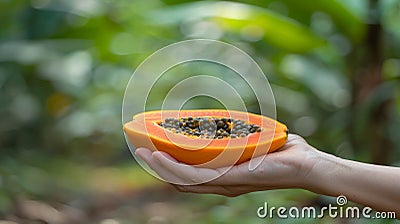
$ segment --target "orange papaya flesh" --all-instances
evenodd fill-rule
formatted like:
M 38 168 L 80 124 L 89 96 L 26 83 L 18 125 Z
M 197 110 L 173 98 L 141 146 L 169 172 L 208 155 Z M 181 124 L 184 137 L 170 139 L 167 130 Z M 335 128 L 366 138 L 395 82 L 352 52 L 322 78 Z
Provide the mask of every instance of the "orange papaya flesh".
M 253 157 L 275 151 L 286 143 L 288 132 L 287 126 L 273 119 L 263 116 L 245 112 L 226 110 L 167 110 L 165 111 L 150 111 L 134 115 L 132 121 L 128 122 L 124 124 L 124 130 L 130 143 L 136 147 L 145 147 L 155 151 L 157 150 L 166 152 L 179 161 L 188 164 L 197 166 L 214 168 L 239 164 L 248 160 Z M 230 135 L 222 138 L 202 138 L 205 136 L 198 136 L 187 134 L 177 133 L 160 125 L 167 120 L 172 118 L 178 121 L 189 117 L 204 118 L 210 118 L 217 120 L 227 119 L 244 121 L 244 123 L 255 127 L 259 127 L 260 130 L 249 133 L 245 136 L 235 138 L 231 138 Z

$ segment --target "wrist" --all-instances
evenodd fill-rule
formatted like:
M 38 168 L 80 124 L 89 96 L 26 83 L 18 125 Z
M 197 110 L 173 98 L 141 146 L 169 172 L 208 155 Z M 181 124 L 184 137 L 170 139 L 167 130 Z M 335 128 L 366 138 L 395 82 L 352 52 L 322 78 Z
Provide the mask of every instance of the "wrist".
M 308 170 L 304 179 L 302 188 L 311 191 L 315 193 L 327 195 L 334 196 L 341 194 L 340 190 L 340 186 L 341 181 L 338 179 L 344 168 L 345 170 L 347 166 L 345 161 L 346 160 L 327 153 L 315 150 L 315 152 L 312 156 L 308 158 Z

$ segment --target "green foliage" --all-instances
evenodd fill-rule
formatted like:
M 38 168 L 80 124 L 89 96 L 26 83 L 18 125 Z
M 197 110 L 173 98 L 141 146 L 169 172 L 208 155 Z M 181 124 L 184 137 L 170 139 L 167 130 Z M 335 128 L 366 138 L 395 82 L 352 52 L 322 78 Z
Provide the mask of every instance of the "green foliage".
M 370 1 L 322 0 L 318 1 L 268 0 L 229 1 L 127 0 L 30 0 L 0 0 L 0 219 L 15 213 L 16 206 L 24 197 L 47 201 L 57 207 L 57 202 L 74 206 L 73 201 L 84 198 L 91 202 L 109 193 L 124 198 L 127 192 L 142 192 L 139 205 L 147 205 L 155 202 L 150 193 L 142 190 L 153 187 L 164 190 L 133 162 L 122 133 L 121 108 L 124 90 L 135 68 L 148 56 L 161 47 L 182 40 L 196 38 L 210 38 L 228 42 L 240 48 L 253 57 L 263 70 L 271 84 L 276 100 L 278 119 L 287 124 L 292 132 L 300 134 L 319 149 L 351 159 L 400 165 L 400 146 L 397 142 L 400 125 L 400 93 L 399 89 L 400 67 L 400 0 Z M 302 191 L 258 193 L 231 199 L 215 196 L 195 196 L 179 195 L 178 199 L 168 198 L 167 205 L 179 208 L 176 217 L 181 216 L 184 224 L 190 220 L 194 223 L 259 223 L 264 220 L 255 219 L 254 210 L 262 201 L 260 195 L 279 205 L 299 205 L 313 200 L 318 196 Z M 163 97 L 178 80 L 192 74 L 193 68 L 200 68 L 195 74 L 208 74 L 228 80 L 234 85 L 240 82 L 226 68 L 198 65 L 183 65 L 168 72 L 151 94 L 148 103 L 149 108 L 158 109 Z M 131 217 L 126 223 L 149 221 L 154 216 L 139 209 L 136 218 L 127 215 L 123 206 L 135 210 L 125 201 L 116 218 L 123 223 L 126 217 Z M 221 107 L 220 103 L 202 96 L 189 102 L 186 107 Z M 244 102 L 252 112 L 258 112 L 257 102 L 247 88 L 243 87 Z M 196 210 L 201 218 L 182 216 Z M 333 223 L 333 220 L 320 220 L 316 223 Z M 93 222 L 103 219 L 93 214 Z M 85 213 L 90 214 L 90 209 L 81 208 Z
M 297 22 L 287 17 L 282 16 L 275 12 L 258 7 L 243 4 L 228 2 L 194 2 L 157 10 L 149 14 L 148 17 L 158 24 L 170 24 L 177 25 L 184 22 L 208 21 L 226 32 L 234 32 L 238 33 L 243 32 L 245 38 L 251 41 L 262 39 L 271 44 L 284 50 L 292 52 L 297 52 L 301 53 L 320 46 L 324 43 L 321 39 L 311 33 L 308 29 Z M 191 31 L 198 32 L 195 25 Z M 194 24 L 186 24 L 186 26 L 190 26 Z

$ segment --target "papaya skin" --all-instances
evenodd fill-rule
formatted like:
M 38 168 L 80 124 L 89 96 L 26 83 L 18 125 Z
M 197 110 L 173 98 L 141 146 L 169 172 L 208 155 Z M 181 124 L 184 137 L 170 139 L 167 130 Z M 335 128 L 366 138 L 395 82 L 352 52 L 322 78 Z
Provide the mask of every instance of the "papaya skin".
M 202 167 L 215 168 L 239 164 L 257 156 L 275 151 L 286 143 L 288 134 L 288 129 L 284 124 L 267 117 L 250 113 L 228 110 L 166 110 L 162 111 L 150 111 L 134 115 L 132 121 L 128 122 L 124 124 L 124 131 L 129 142 L 137 148 L 142 147 L 148 148 L 154 151 L 162 151 L 167 153 L 179 161 L 188 164 Z M 263 130 L 258 133 L 253 133 L 243 138 L 205 139 L 179 134 L 175 134 L 171 133 L 159 125 L 162 120 L 168 117 L 202 117 L 206 116 L 222 118 L 233 118 L 247 121 L 250 123 L 259 125 Z

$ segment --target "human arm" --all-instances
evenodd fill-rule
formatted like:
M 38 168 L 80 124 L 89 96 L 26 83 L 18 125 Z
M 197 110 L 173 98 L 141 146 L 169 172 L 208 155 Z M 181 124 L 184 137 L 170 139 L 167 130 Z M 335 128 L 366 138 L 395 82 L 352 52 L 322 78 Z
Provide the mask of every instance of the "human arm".
M 344 195 L 350 200 L 373 208 L 382 211 L 395 211 L 399 216 L 400 212 L 400 180 L 400 168 L 374 165 L 347 160 L 319 151 L 307 144 L 305 140 L 296 135 L 289 135 L 288 142 L 278 151 L 263 157 L 254 158 L 262 161 L 258 167 L 251 172 L 248 168 L 248 162 L 234 166 L 224 174 L 221 169 L 198 168 L 177 162 L 174 158 L 163 152 L 152 152 L 148 149 L 138 148 L 135 153 L 140 157 L 165 180 L 170 181 L 184 183 L 195 180 L 200 181 L 216 173 L 221 173 L 220 177 L 202 184 L 192 185 L 174 185 L 179 191 L 201 193 L 212 193 L 230 196 L 235 196 L 255 191 L 289 188 L 302 188 L 316 193 L 333 196 Z
M 378 211 L 395 211 L 398 219 L 400 216 L 400 168 L 387 166 L 377 165 L 359 162 L 340 158 L 326 153 L 322 153 L 311 163 L 314 164 L 307 179 L 309 184 L 305 189 L 309 190 L 316 193 L 333 196 L 344 195 L 351 201 L 370 207 Z

